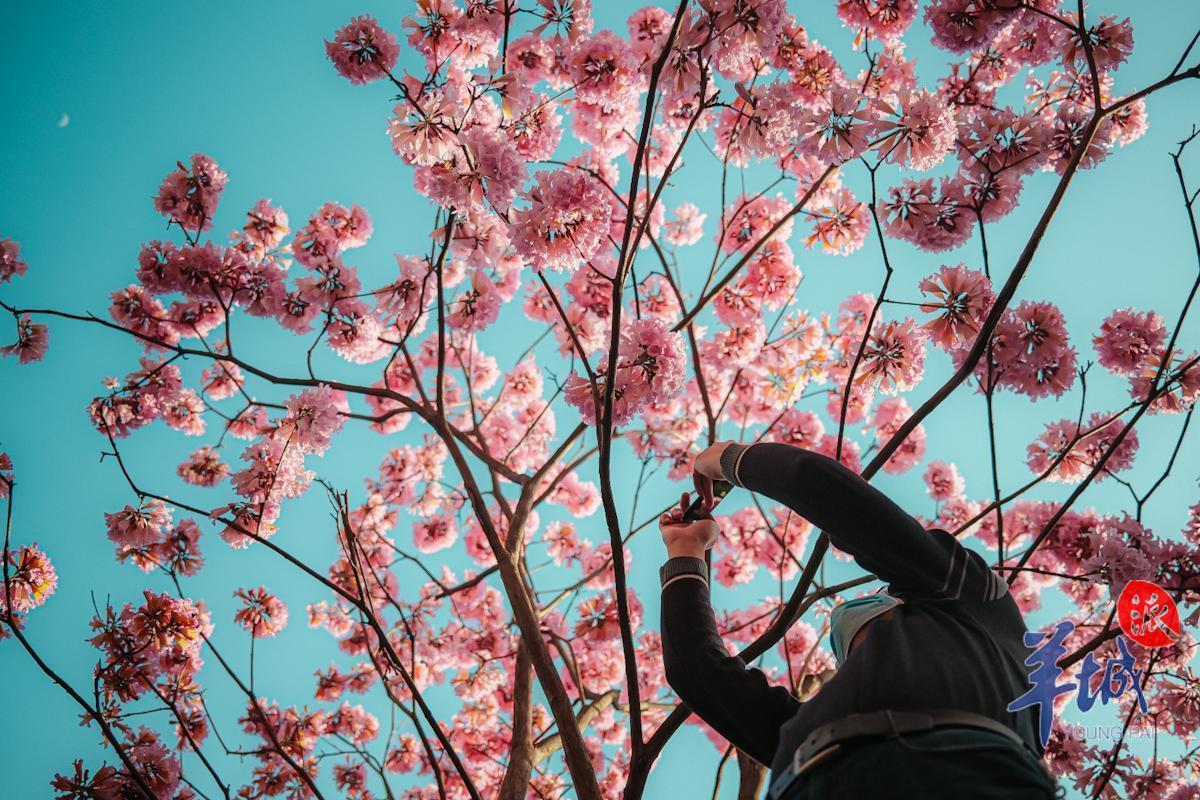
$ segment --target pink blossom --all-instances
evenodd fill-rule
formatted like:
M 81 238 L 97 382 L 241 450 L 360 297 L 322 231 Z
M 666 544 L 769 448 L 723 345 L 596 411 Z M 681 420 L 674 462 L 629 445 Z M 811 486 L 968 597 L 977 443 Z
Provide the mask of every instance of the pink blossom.
M 515 118 L 507 131 L 519 156 L 526 161 L 550 160 L 563 139 L 562 117 L 558 112 L 559 106 L 553 99 L 540 94 L 531 94 L 527 101 L 528 107 L 515 112 Z
M 1091 110 L 1079 102 L 1063 101 L 1047 121 L 1049 132 L 1046 167 L 1061 175 L 1065 172 L 1076 152 L 1083 144 L 1083 140 L 1092 115 Z M 1090 141 L 1079 163 L 1079 169 L 1090 169 L 1105 159 L 1118 131 L 1110 118 L 1106 118 Z
M 880 109 L 868 98 L 851 88 L 835 85 L 818 109 L 801 115 L 799 119 L 798 132 L 802 149 L 817 157 L 825 163 L 841 163 L 856 157 L 867 149 L 872 141 L 881 131 Z
M 640 60 L 636 52 L 613 32 L 602 30 L 585 40 L 581 41 L 571 54 L 569 64 L 572 80 L 575 85 L 575 96 L 582 102 L 609 108 L 636 103 L 639 95 L 645 90 L 646 78 L 640 69 Z
M 892 397 L 881 401 L 876 408 L 870 424 L 875 430 L 875 440 L 880 445 L 887 443 L 912 414 L 912 410 L 907 401 L 899 397 Z M 907 471 L 915 466 L 925 454 L 926 442 L 926 431 L 922 425 L 917 425 L 905 438 L 883 466 L 884 471 L 890 474 L 899 474 Z
M 847 255 L 862 247 L 871 226 L 869 210 L 865 203 L 857 201 L 849 189 L 842 188 L 831 198 L 827 206 L 806 212 L 806 217 L 813 222 L 813 231 L 804 241 L 810 247 L 819 240 L 825 252 L 837 255 Z
M 1093 555 L 1082 562 L 1081 569 L 1088 573 L 1099 573 L 1099 581 L 1110 586 L 1113 594 L 1118 596 L 1126 583 L 1131 580 L 1153 580 L 1157 570 L 1155 565 L 1145 554 L 1143 540 L 1148 534 L 1138 522 L 1126 514 L 1123 519 L 1105 518 L 1097 529 L 1089 534 Z
M 547 544 L 547 551 L 555 564 L 560 566 L 569 565 L 579 558 L 582 552 L 582 548 L 575 527 L 568 522 L 555 521 L 549 524 L 543 534 L 542 538 Z
M 325 40 L 326 53 L 336 70 L 353 84 L 362 84 L 385 77 L 394 66 L 399 54 L 399 48 L 394 36 L 382 28 L 373 17 L 363 15 L 353 19 L 336 32 L 333 41 Z
M 1160 351 L 1166 339 L 1166 328 L 1162 317 L 1154 311 L 1139 313 L 1130 308 L 1116 310 L 1101 323 L 1100 332 L 1092 339 L 1102 365 L 1117 375 L 1132 377 L 1142 372 L 1151 355 Z
M 143 548 L 159 544 L 164 540 L 171 522 L 171 510 L 159 501 L 153 500 L 136 508 L 128 505 L 120 512 L 104 515 L 109 537 L 120 549 Z
M 902 185 L 889 189 L 889 198 L 883 205 L 888 235 L 910 242 L 921 249 L 933 252 L 941 252 L 961 245 L 971 236 L 975 222 L 975 214 L 963 207 L 961 192 L 964 187 L 945 177 L 936 191 L 931 178 L 915 181 L 906 179 Z
M 722 251 L 727 253 L 746 252 L 760 241 L 774 228 L 770 238 L 786 242 L 792 232 L 792 221 L 787 217 L 792 205 L 781 195 L 774 196 L 742 197 L 727 207 L 723 213 L 721 232 L 717 236 L 717 241 Z
M 922 279 L 919 286 L 921 293 L 931 297 L 931 301 L 921 304 L 921 310 L 925 312 L 939 312 L 939 316 L 923 325 L 935 345 L 943 349 L 949 349 L 973 345 L 984 318 L 994 302 L 989 280 L 980 272 L 971 270 L 961 264 L 954 267 L 944 266 L 935 274 Z
M 220 196 L 228 180 L 227 174 L 208 156 L 201 154 L 193 154 L 190 167 L 178 162 L 177 168 L 164 178 L 154 202 L 155 209 L 186 231 L 195 232 L 210 229 Z
M 791 300 L 803 276 L 796 264 L 790 247 L 781 240 L 771 239 L 763 245 L 748 266 L 744 279 L 739 282 L 739 288 L 744 289 L 760 300 L 763 307 L 773 310 L 781 309 Z
M 156 294 L 168 293 L 177 290 L 181 277 L 179 273 L 179 250 L 172 242 L 152 241 L 143 244 L 138 256 L 137 279 L 146 289 Z
M 279 247 L 290 230 L 288 216 L 282 208 L 272 206 L 269 200 L 264 198 L 257 201 L 253 207 L 247 214 L 247 220 L 239 237 L 241 249 L 251 255 L 257 260 L 261 260 Z
M 1167 358 L 1164 353 L 1156 353 L 1148 359 L 1140 374 L 1130 380 L 1130 395 L 1141 402 L 1149 398 L 1152 384 L 1163 390 L 1150 405 L 1149 413 L 1179 413 L 1194 403 L 1200 396 L 1200 362 L 1196 353 L 1185 354 L 1177 350 Z M 1161 367 L 1163 371 L 1162 377 L 1157 376 Z
M 329 323 L 327 334 L 327 342 L 330 348 L 344 359 L 356 364 L 367 364 L 387 356 L 391 348 L 382 338 L 383 326 L 375 316 L 369 313 L 363 304 L 339 304 L 339 311 Z
M 384 769 L 390 772 L 399 773 L 406 773 L 411 772 L 424 761 L 423 751 L 415 736 L 405 733 L 396 737 L 394 746 L 389 749 L 384 760 Z
M 985 45 L 1004 23 L 1012 19 L 1013 10 L 999 10 L 994 3 L 977 0 L 934 0 L 925 10 L 925 21 L 933 31 L 933 42 L 935 46 L 952 52 L 961 53 L 980 48 Z
M 439 94 L 427 94 L 420 98 L 417 105 L 403 100 L 393 108 L 394 117 L 389 121 L 388 128 L 394 152 L 410 164 L 417 166 L 433 166 L 451 158 L 458 141 L 456 129 L 455 107 L 451 101 Z
M 1037 169 L 1043 161 L 1042 152 L 1048 144 L 1047 135 L 1043 121 L 1033 113 L 1019 114 L 1009 108 L 981 109 L 963 119 L 959 135 L 960 156 L 964 166 L 975 162 L 982 170 L 994 176 L 1014 172 L 1021 176 Z
M 917 0 L 838 0 L 837 5 L 839 17 L 846 26 L 856 29 L 867 29 L 873 36 L 885 42 L 899 39 L 911 25 L 915 17 L 917 9 Z
M 175 301 L 167 308 L 165 325 L 166 329 L 176 340 L 180 339 L 202 337 L 206 336 L 225 322 L 226 315 L 219 302 L 211 300 L 202 300 Z
M 473 211 L 490 207 L 501 213 L 506 213 L 526 177 L 524 160 L 513 141 L 502 132 L 478 124 L 459 135 L 459 146 L 452 150 L 448 158 L 431 166 L 418 168 L 414 188 L 445 208 Z
M 1122 107 L 1109 118 L 1112 124 L 1112 132 L 1116 142 L 1123 146 L 1128 145 L 1140 138 L 1148 129 L 1148 123 L 1145 99 L 1141 98 Z
M 901 110 L 892 112 L 897 116 L 897 132 L 879 145 L 880 152 L 886 154 L 890 162 L 900 164 L 908 163 L 914 170 L 926 170 L 938 165 L 955 148 L 957 131 L 954 112 L 937 94 L 930 92 L 913 92 L 904 89 L 899 96 Z
M 912 317 L 899 321 L 878 321 L 863 350 L 863 355 L 856 381 L 869 384 L 888 394 L 912 390 L 923 377 L 926 335 L 923 329 L 916 326 Z
M 659 55 L 672 26 L 672 16 L 665 9 L 654 6 L 646 6 L 635 11 L 630 15 L 626 23 L 632 49 L 640 57 L 643 62 L 651 60 Z
M 1126 61 L 1133 51 L 1133 30 L 1128 18 L 1118 22 L 1115 16 L 1100 15 L 1100 21 L 1091 25 L 1085 35 L 1091 50 L 1091 59 L 1098 70 L 1112 70 Z M 1083 39 L 1076 33 L 1065 40 L 1064 58 L 1070 61 L 1074 61 L 1082 68 L 1087 68 L 1088 58 Z M 1076 24 L 1076 14 L 1067 14 L 1072 25 Z
M 681 334 L 671 331 L 663 321 L 653 318 L 645 318 L 622 325 L 615 379 L 613 425 L 624 425 L 646 404 L 667 402 L 678 394 L 683 385 L 686 362 L 686 355 Z M 579 409 L 584 421 L 595 424 L 595 406 L 593 402 L 592 383 L 573 371 L 566 384 L 566 401 Z M 596 373 L 601 379 L 607 368 L 602 365 Z M 602 397 L 602 388 L 596 387 L 597 396 Z
M 802 108 L 795 104 L 791 85 L 776 83 L 761 89 L 762 97 L 753 105 L 747 95 L 734 98 L 730 107 L 723 110 L 718 117 L 714 131 L 721 160 L 735 167 L 746 167 L 752 160 L 780 156 L 793 144 Z
M 263 438 L 247 447 L 241 457 L 249 466 L 231 476 L 236 493 L 253 503 L 277 503 L 281 498 L 296 497 L 306 491 L 313 477 L 313 472 L 303 469 L 303 451 L 299 443 L 293 442 L 284 434 L 277 433 Z
M 446 325 L 451 328 L 466 332 L 476 332 L 484 330 L 498 319 L 502 303 L 496 286 L 483 269 L 477 268 L 472 273 L 470 287 L 449 304 L 446 316 Z
M 344 251 L 364 245 L 372 234 L 373 228 L 370 218 L 366 211 L 356 204 L 349 209 L 337 203 L 327 202 L 312 215 L 304 228 L 297 232 L 293 245 L 293 253 L 300 263 L 311 268 L 322 266 Z
M 204 418 L 205 406 L 198 394 L 188 388 L 180 392 L 168 403 L 162 408 L 162 416 L 167 425 L 188 435 L 202 435 L 205 430 L 205 422 Z
M 854 79 L 854 84 L 862 86 L 865 93 L 878 98 L 886 104 L 895 105 L 899 100 L 901 91 L 914 91 L 918 84 L 915 68 L 916 59 L 905 57 L 905 45 L 901 40 L 885 42 L 882 49 Z M 952 106 L 956 106 L 952 97 L 947 97 L 946 102 Z
M 615 177 L 615 164 L 610 160 L 627 151 L 628 143 L 626 132 L 638 124 L 638 102 L 610 104 L 592 103 L 577 100 L 572 109 L 572 130 L 578 140 L 590 146 L 592 151 L 587 157 L 576 159 L 577 163 L 587 166 L 611 185 Z
M 458 539 L 458 531 L 453 517 L 442 515 L 419 521 L 413 524 L 413 537 L 414 543 L 418 550 L 424 553 L 433 553 L 451 546 Z
M 48 329 L 46 325 L 32 322 L 30 315 L 22 315 L 17 323 L 17 341 L 9 345 L 0 346 L 0 354 L 7 356 L 17 355 L 19 365 L 42 360 L 48 348 Z
M 248 439 L 269 432 L 273 427 L 270 423 L 265 409 L 259 405 L 245 407 L 228 424 L 230 435 L 240 439 Z
M 1045 302 L 1023 301 L 1014 312 L 1012 320 L 1016 327 L 1011 330 L 1012 341 L 1005 349 L 1005 358 L 1022 358 L 1034 363 L 1040 362 L 1054 355 L 1069 344 L 1063 314 L 1055 305 Z
M 14 277 L 19 277 L 26 273 L 28 266 L 20 257 L 20 244 L 8 237 L 0 237 L 0 283 L 8 282 Z
M 1032 472 L 1039 475 L 1046 471 L 1058 456 L 1064 457 L 1047 476 L 1047 480 L 1076 483 L 1084 479 L 1112 447 L 1114 440 L 1127 427 L 1123 421 L 1116 419 L 1102 426 L 1108 419 L 1109 415 L 1097 412 L 1091 415 L 1086 426 L 1081 429 L 1070 419 L 1050 424 L 1037 440 L 1027 447 L 1027 464 Z M 1129 430 L 1115 451 L 1108 457 L 1103 469 L 1094 479 L 1101 480 L 1108 474 L 1114 474 L 1129 468 L 1138 449 L 1138 438 L 1135 430 Z
M 166 312 L 162 305 L 139 285 L 132 284 L 125 289 L 113 293 L 110 314 L 114 321 L 126 329 L 154 340 L 162 340 L 172 345 L 179 338 L 172 327 L 166 324 Z
M 563 169 L 553 172 L 539 172 L 535 177 L 535 185 L 529 194 L 530 208 L 514 210 L 511 236 L 518 253 L 536 270 L 574 271 L 580 263 L 594 257 L 605 240 L 610 224 L 612 211 L 610 201 L 599 184 L 579 170 Z
M 564 506 L 573 517 L 579 518 L 593 514 L 598 509 L 601 499 L 598 487 L 593 483 L 581 481 L 573 471 L 560 481 L 548 498 L 552 502 Z
M 965 162 L 955 180 L 961 187 L 964 203 L 977 211 L 983 222 L 987 223 L 994 222 L 1004 217 L 1016 208 L 1023 185 L 1021 177 L 1013 169 L 994 174 L 980 168 L 973 162 Z
M 174 798 L 182 777 L 182 763 L 160 741 L 156 734 L 144 727 L 139 729 L 137 737 L 131 736 L 124 744 L 124 748 L 135 767 L 158 799 Z M 130 781 L 129 791 L 133 790 L 134 784 Z
M 36 544 L 10 549 L 7 553 L 7 587 L 0 586 L 0 613 L 7 614 L 11 611 L 16 614 L 25 614 L 42 605 L 57 587 L 57 576 L 55 568 L 48 557 Z
M 578 607 L 579 620 L 574 629 L 577 636 L 592 640 L 620 640 L 620 631 L 618 626 L 617 603 L 615 596 L 609 592 L 593 595 L 580 603 Z M 639 601 L 631 594 L 629 598 L 630 623 L 635 629 L 640 626 L 642 609 Z
M 151 549 L 153 564 L 174 572 L 179 575 L 189 576 L 197 574 L 204 564 L 199 548 L 200 529 L 192 519 L 183 519 L 171 530 L 166 540 Z M 137 564 L 145 571 L 146 567 L 141 563 Z
M 938 460 L 931 462 L 925 472 L 923 478 L 926 484 L 927 493 L 936 501 L 945 501 L 963 494 L 965 487 L 965 483 L 955 464 Z
M 213 400 L 222 400 L 234 395 L 244 383 L 245 379 L 239 366 L 231 361 L 217 360 L 211 366 L 204 369 L 201 374 L 201 378 L 204 393 Z
M 786 0 L 713 0 L 705 4 L 713 16 L 712 27 L 717 34 L 716 45 L 716 66 L 719 72 L 731 80 L 749 80 L 754 74 L 755 68 L 772 54 L 779 36 L 793 20 L 788 13 Z
M 343 414 L 349 410 L 344 392 L 332 389 L 326 384 L 320 384 L 314 389 L 307 390 L 289 398 L 286 404 L 288 414 L 280 421 L 277 435 L 286 437 L 304 453 L 322 454 L 328 449 L 333 437 L 343 426 L 345 419 Z
M 158 594 L 144 590 L 145 604 L 135 609 L 128 603 L 120 613 L 119 624 L 132 636 L 132 641 L 114 638 L 111 630 L 105 630 L 107 626 L 92 624 L 102 631 L 90 641 L 119 660 L 124 656 L 124 648 L 129 646 L 132 653 L 144 649 L 150 654 L 196 658 L 203 644 L 203 637 L 211 633 L 212 625 L 207 612 L 203 606 L 187 599 L 174 597 L 168 594 Z
M 287 623 L 288 613 L 286 606 L 281 600 L 260 586 L 256 589 L 239 589 L 234 592 L 234 596 L 242 601 L 242 607 L 235 612 L 234 619 L 255 638 L 270 638 L 279 633 Z
M 995 331 L 990 351 L 991 359 L 989 367 L 987 353 L 976 367 L 976 375 L 982 385 L 988 385 L 989 379 L 997 385 L 1036 398 L 1052 395 L 1059 396 L 1072 386 L 1076 373 L 1076 353 L 1069 343 L 1062 314 L 1052 303 L 1024 301 L 1016 309 L 1006 309 Z M 960 364 L 968 351 L 964 348 L 952 351 L 954 362 Z

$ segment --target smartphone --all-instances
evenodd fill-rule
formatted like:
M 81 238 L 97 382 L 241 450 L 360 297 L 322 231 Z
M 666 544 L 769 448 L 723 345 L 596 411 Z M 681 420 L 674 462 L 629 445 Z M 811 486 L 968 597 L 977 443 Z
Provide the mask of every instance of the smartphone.
M 692 522 L 703 517 L 705 513 L 703 510 L 703 498 L 698 495 L 684 512 L 683 521 L 688 522 Z M 724 496 L 726 496 L 733 487 L 731 483 L 719 479 L 713 481 L 713 490 L 714 508 Z

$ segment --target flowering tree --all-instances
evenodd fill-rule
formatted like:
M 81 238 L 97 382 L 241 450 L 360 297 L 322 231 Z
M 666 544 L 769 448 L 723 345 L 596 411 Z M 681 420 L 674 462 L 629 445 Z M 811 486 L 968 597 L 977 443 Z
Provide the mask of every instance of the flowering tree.
M 14 465 L 0 454 L 0 498 L 7 504 L 0 630 L 71 696 L 112 751 L 110 762 L 67 765 L 51 784 L 61 798 L 321 797 L 393 798 L 641 797 L 657 757 L 690 714 L 665 685 L 657 637 L 628 581 L 627 543 L 660 515 L 614 493 L 614 455 L 665 465 L 669 481 L 687 481 L 693 454 L 719 437 L 787 442 L 833 456 L 868 478 L 920 468 L 937 513 L 926 521 L 984 546 L 1026 612 L 1053 586 L 1072 600 L 1075 629 L 1061 667 L 1113 651 L 1112 594 L 1136 577 L 1164 585 L 1195 623 L 1200 612 L 1200 502 L 1182 538 L 1156 535 L 1141 523 L 1156 482 L 1121 516 L 1075 508 L 1091 482 L 1120 478 L 1138 450 L 1137 423 L 1148 415 L 1178 415 L 1179 439 L 1161 455 L 1169 473 L 1200 391 L 1199 357 L 1180 340 L 1200 278 L 1177 309 L 1114 309 L 1090 343 L 1105 379 L 1128 384 L 1127 405 L 1091 410 L 1083 388 L 1093 373 L 1052 301 L 1012 301 L 1073 178 L 1146 131 L 1145 97 L 1200 75 L 1190 39 L 1169 75 L 1124 96 L 1113 93 L 1113 74 L 1133 53 L 1130 23 L 1056 0 L 844 0 L 835 5 L 853 43 L 841 57 L 810 37 L 784 0 L 701 0 L 636 10 L 623 33 L 595 29 L 587 0 L 418 0 L 404 43 L 372 17 L 354 18 L 324 43 L 334 70 L 395 100 L 386 131 L 432 211 L 428 253 L 401 255 L 384 285 L 363 286 L 352 260 L 374 229 L 366 209 L 326 202 L 294 233 L 285 210 L 261 199 L 225 242 L 211 235 L 228 175 L 211 156 L 196 154 L 167 173 L 153 201 L 175 235 L 142 245 L 134 282 L 113 292 L 107 317 L 3 304 L 16 321 L 16 340 L 3 351 L 25 363 L 46 353 L 48 319 L 69 319 L 138 340 L 145 352 L 88 407 L 107 454 L 131 488 L 102 520 L 119 560 L 170 585 L 97 610 L 90 640 L 98 653 L 94 692 L 71 687 L 39 654 L 30 615 L 57 585 L 51 556 L 13 530 Z M 725 515 L 713 573 L 724 585 L 744 584 L 764 569 L 789 587 L 781 597 L 725 614 L 723 633 L 748 661 L 769 653 L 797 695 L 812 693 L 831 664 L 818 613 L 871 577 L 829 586 L 817 579 L 829 542 L 786 507 L 756 505 Z M 232 620 L 216 620 L 187 590 L 210 530 L 220 537 L 204 547 L 266 548 L 313 583 L 307 621 L 335 639 L 341 663 L 317 670 L 315 710 L 270 702 L 210 639 L 215 624 L 240 624 L 251 642 L 276 635 L 290 612 L 265 586 L 230 586 L 243 606 Z M 1195 797 L 1196 750 L 1175 761 L 1082 744 L 1056 731 L 1046 756 L 1054 770 L 1090 796 Z M 994 473 L 990 492 L 970 498 L 950 452 L 927 461 L 923 421 L 958 389 L 985 397 Z M 1190 665 L 1196 642 L 1189 635 L 1151 654 L 1144 687 L 1155 728 L 1188 741 L 1200 727 L 1200 685 Z M 878 290 L 853 294 L 836 309 L 800 309 L 795 245 L 837 256 L 872 246 L 881 262 Z M 1028 447 L 1029 479 L 1004 489 L 995 471 L 994 407 L 1075 392 L 1078 417 L 1052 420 Z M 204 504 L 173 499 L 122 456 L 121 442 L 155 421 L 204 440 L 176 472 L 211 494 Z M 398 442 L 357 493 L 318 478 L 315 469 L 346 425 L 363 425 Z M 337 540 L 334 564 L 304 564 L 275 527 L 284 503 L 308 491 L 327 494 L 334 521 L 310 532 Z M 1040 170 L 1058 176 L 1049 195 L 1024 198 L 1040 212 L 1015 263 L 990 263 L 986 230 L 1017 207 L 1025 178 Z M 208 662 L 244 692 L 240 742 L 216 738 L 197 672 Z M 286 329 L 310 367 L 291 375 L 243 360 L 238 338 L 271 325 Z M 665 208 L 668 186 L 686 186 L 686 161 L 719 164 L 719 219 L 689 201 Z M 919 86 L 904 36 L 928 35 L 956 61 L 939 82 Z M 557 344 L 502 365 L 487 350 L 512 346 L 503 321 L 523 315 Z M 929 254 L 920 282 L 894 287 L 890 250 L 899 239 Z M 336 381 L 313 367 L 313 350 L 330 347 L 360 378 Z M 439 720 L 423 694 L 437 683 L 453 684 L 458 710 Z M 0 283 L 26 272 L 16 241 L 0 239 Z M 1184 157 L 1195 131 L 1173 153 L 1183 205 L 1197 232 Z M 955 371 L 940 387 L 922 386 L 926 358 L 949 358 Z M 256 766 L 245 786 L 230 785 L 222 762 L 249 754 Z M 752 797 L 765 771 L 739 754 L 743 792 Z M 599 513 L 603 542 L 585 540 L 575 520 Z M 1028 490 L 1045 482 L 1068 485 L 1057 500 L 1031 500 Z M 545 591 L 546 571 L 574 576 L 563 591 Z M 455 547 L 477 567 L 454 572 L 444 560 Z M 170 712 L 157 728 L 137 714 L 149 708 Z M 404 728 L 381 733 L 382 714 L 400 715 Z M 397 67 L 405 46 L 422 70 Z M 349 700 L 370 690 L 380 708 Z

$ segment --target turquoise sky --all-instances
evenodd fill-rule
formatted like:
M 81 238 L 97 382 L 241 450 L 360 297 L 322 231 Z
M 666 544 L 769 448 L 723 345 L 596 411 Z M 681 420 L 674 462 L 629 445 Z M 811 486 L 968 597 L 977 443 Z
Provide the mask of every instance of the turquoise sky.
M 149 200 L 176 161 L 204 151 L 231 175 L 213 235 L 239 227 L 244 213 L 261 196 L 285 206 L 296 229 L 325 200 L 360 204 L 372 214 L 376 234 L 352 256 L 367 284 L 380 283 L 394 266 L 391 254 L 423 251 L 433 212 L 409 186 L 409 172 L 392 153 L 385 131 L 391 93 L 381 84 L 352 87 L 325 60 L 322 41 L 351 16 L 368 12 L 397 34 L 411 4 L 374 2 L 212 2 L 203 4 L 123 3 L 2 4 L 0 27 L 9 33 L 0 55 L 0 233 L 21 241 L 29 275 L 0 289 L 7 303 L 106 313 L 109 293 L 132 282 L 139 244 L 168 234 Z M 124 376 L 139 352 L 128 339 L 92 326 L 51 320 L 51 349 L 45 361 L 25 368 L 0 360 L 0 445 L 18 467 L 15 542 L 37 542 L 52 556 L 60 577 L 59 591 L 29 619 L 28 633 L 48 660 L 79 688 L 88 686 L 97 653 L 84 643 L 93 603 L 137 601 L 143 586 L 166 592 L 164 580 L 115 563 L 101 516 L 134 500 L 84 413 L 106 376 Z M 1074 183 L 1017 297 L 1058 302 L 1082 360 L 1095 357 L 1088 340 L 1113 307 L 1153 308 L 1173 321 L 1196 269 L 1168 153 L 1199 119 L 1200 86 L 1185 84 L 1149 100 L 1150 133 Z M 264 584 L 288 602 L 292 620 L 282 635 L 258 647 L 255 670 L 260 694 L 287 704 L 312 702 L 313 670 L 343 662 L 328 635 L 307 629 L 304 606 L 328 597 L 320 588 L 261 548 L 233 552 L 209 533 L 201 543 L 208 567 L 184 588 L 210 605 L 222 651 L 244 669 L 249 657 L 245 636 L 231 624 L 234 588 Z M 94 768 L 105 755 L 95 731 L 78 727 L 78 710 L 11 641 L 0 644 L 0 726 L 7 733 L 0 760 L 4 798 L 46 798 L 50 777 L 81 757 Z M 1192 2 L 1105 0 L 1095 11 L 1133 18 L 1137 50 L 1117 75 L 1118 92 L 1137 89 L 1167 74 L 1200 21 L 1200 6 Z M 983 398 L 962 390 L 927 422 L 929 453 L 958 462 L 972 498 L 989 494 Z M 793 246 L 806 277 L 796 302 L 814 311 L 831 310 L 851 291 L 876 291 L 882 272 L 874 240 L 848 259 L 806 252 L 799 225 Z M 229 493 L 196 492 L 174 477 L 174 466 L 198 443 L 158 424 L 122 443 L 134 476 L 149 488 L 211 508 Z M 999 402 L 1001 479 L 1009 489 L 1028 478 L 1023 449 L 1047 421 L 1076 415 L 1078 393 L 1057 403 L 1006 396 Z M 649 785 L 650 797 L 708 795 L 719 754 L 690 726 L 669 745 Z M 419 435 L 415 428 L 387 440 L 350 424 L 327 456 L 309 465 L 355 499 L 385 452 Z M 317 489 L 285 507 L 278 541 L 322 571 L 336 553 L 324 497 Z M 1176 536 L 1197 496 L 1200 449 L 1185 450 L 1147 510 L 1146 521 L 1159 535 Z M 988 230 L 994 270 L 1007 273 L 1052 185 L 1052 175 L 1028 179 L 1021 209 Z M 916 282 L 945 263 L 980 267 L 976 242 L 938 258 L 893 241 L 895 297 L 916 299 Z M 244 325 L 240 346 L 248 359 L 293 374 L 302 372 L 303 347 L 266 326 Z M 1182 417 L 1148 419 L 1140 428 L 1141 451 L 1129 476 L 1141 491 L 1161 473 Z M 811 33 L 857 71 L 861 54 L 853 55 L 830 0 L 790 4 Z M 659 543 L 651 531 L 634 541 L 631 581 L 645 604 L 646 626 L 656 628 Z M 688 198 L 705 206 L 714 220 L 718 173 L 698 152 L 668 196 L 669 206 Z M 514 307 L 483 344 L 506 368 L 538 332 Z M 234 721 L 243 706 L 235 689 L 211 665 L 200 674 L 223 735 L 238 740 Z M 876 482 L 914 513 L 931 513 L 918 470 L 900 478 L 881 476 Z M 946 72 L 948 60 L 919 28 L 908 37 L 926 83 Z M 1088 388 L 1089 410 L 1107 410 L 1125 402 L 1124 384 L 1097 371 Z M 755 603 L 775 590 L 765 574 L 749 586 L 714 592 L 722 608 Z M 1089 490 L 1084 504 L 1116 513 L 1130 506 L 1125 490 L 1111 481 Z M 680 487 L 657 474 L 642 493 L 639 521 L 678 493 Z M 943 355 L 929 354 L 926 383 L 908 398 L 915 408 L 950 371 Z M 640 3 L 596 1 L 598 26 L 615 27 Z M 699 282 L 711 254 L 709 239 L 687 251 L 684 273 Z M 631 499 L 639 463 L 622 450 L 617 489 Z M 330 377 L 362 375 L 321 349 L 317 368 Z M 1049 599 L 1030 627 L 1049 625 L 1063 608 Z M 453 698 L 442 687 L 429 693 L 436 708 L 448 713 Z M 605 538 L 599 513 L 583 523 L 593 542 Z M 222 757 L 225 777 L 236 781 L 247 769 Z M 1183 333 L 1185 347 L 1200 347 L 1200 331 L 1193 323 Z M 362 701 L 388 725 L 384 705 L 370 693 Z M 559 430 L 569 429 L 577 417 L 560 407 Z M 1054 485 L 1036 496 L 1061 499 L 1070 491 Z M 1095 711 L 1077 721 L 1096 725 L 1112 718 Z M 467 563 L 457 547 L 447 562 L 457 570 Z M 562 362 L 543 348 L 545 361 L 563 375 Z M 402 573 L 402 585 L 415 592 L 416 574 Z M 1200 184 L 1200 159 L 1193 159 L 1192 181 Z M 184 371 L 193 381 L 202 365 L 192 363 Z M 1160 753 L 1177 753 L 1174 743 L 1161 742 Z M 849 173 L 847 183 L 861 188 L 862 176 Z M 853 571 L 831 563 L 831 576 Z M 733 797 L 731 774 L 721 796 Z

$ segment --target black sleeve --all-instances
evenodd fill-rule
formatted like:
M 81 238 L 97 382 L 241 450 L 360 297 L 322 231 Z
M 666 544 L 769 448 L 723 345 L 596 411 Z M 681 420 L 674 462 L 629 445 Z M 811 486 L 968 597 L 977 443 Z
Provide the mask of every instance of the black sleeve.
M 1007 583 L 991 569 L 980 555 L 965 548 L 953 535 L 941 529 L 925 530 L 920 523 L 863 478 L 834 459 L 787 443 L 759 442 L 751 445 L 731 444 L 723 454 L 722 467 L 729 481 L 782 503 L 827 533 L 832 544 L 852 556 L 862 568 L 879 577 L 899 593 L 941 598 L 955 598 L 984 601 L 997 599 L 1007 592 Z
M 741 658 L 729 655 L 718 632 L 707 583 L 701 579 L 691 577 L 674 580 L 663 588 L 661 602 L 661 640 L 667 682 L 689 708 L 731 743 L 763 765 L 770 765 L 778 747 L 780 727 L 796 713 L 800 702 L 784 687 L 771 685 L 761 670 L 749 667 Z

